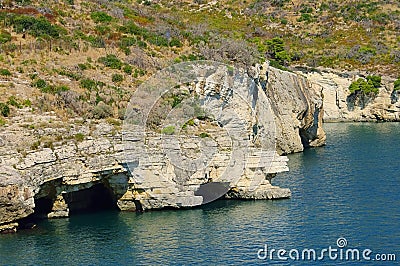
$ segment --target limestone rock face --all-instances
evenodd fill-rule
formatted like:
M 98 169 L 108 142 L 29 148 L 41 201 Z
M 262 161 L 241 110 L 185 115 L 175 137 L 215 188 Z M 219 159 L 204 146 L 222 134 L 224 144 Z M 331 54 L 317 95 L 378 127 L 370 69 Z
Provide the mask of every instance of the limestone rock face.
M 69 216 L 74 210 L 87 206 L 96 207 L 106 198 L 122 210 L 133 211 L 171 207 L 177 208 L 195 206 L 204 202 L 204 195 L 199 192 L 204 185 L 211 184 L 229 189 L 226 198 L 264 199 L 290 198 L 290 190 L 273 186 L 271 181 L 275 174 L 288 170 L 286 157 L 278 155 L 302 151 L 305 147 L 324 145 L 325 135 L 321 125 L 323 112 L 322 87 L 318 85 L 311 86 L 303 76 L 269 67 L 265 65 L 254 69 L 255 86 L 242 88 L 240 94 L 250 102 L 254 110 L 238 101 L 233 104 L 236 108 L 235 114 L 245 122 L 237 123 L 230 116 L 221 117 L 220 124 L 195 119 L 188 129 L 199 127 L 203 129 L 205 138 L 199 138 L 199 143 L 184 138 L 180 141 L 181 148 L 167 138 L 161 139 L 156 135 L 148 139 L 146 143 L 152 154 L 146 157 L 137 152 L 139 140 L 132 138 L 128 146 L 123 141 L 120 127 L 105 122 L 93 121 L 76 123 L 72 120 L 66 129 L 63 122 L 53 114 L 35 115 L 25 110 L 20 110 L 18 115 L 10 118 L 10 125 L 0 128 L 0 231 L 14 231 L 20 220 L 33 214 L 42 215 L 52 218 Z M 196 159 L 201 149 L 200 144 L 209 145 L 210 151 L 219 151 L 210 164 L 201 171 L 187 171 L 173 165 L 162 148 L 167 147 L 172 154 L 181 151 L 189 158 Z M 195 84 L 195 88 L 205 94 L 213 95 L 232 94 L 218 86 L 207 86 L 207 82 Z M 242 167 L 236 180 L 230 180 L 225 168 L 239 162 Z M 232 148 L 247 145 L 248 151 L 245 157 L 240 154 L 232 155 Z M 260 148 L 270 145 L 270 139 L 276 140 L 276 152 L 261 152 Z M 221 126 L 229 125 L 232 132 L 240 132 L 234 138 L 219 131 Z M 35 146 L 38 138 L 54 140 L 50 144 Z M 90 202 L 83 202 L 89 196 L 102 192 L 101 196 Z M 146 182 L 138 182 L 138 173 L 146 177 Z M 267 108 L 272 108 L 272 117 L 265 115 Z M 44 125 L 37 128 L 29 127 L 33 123 Z M 271 120 L 275 122 L 275 129 L 270 131 Z M 218 76 L 213 84 L 218 84 Z M 85 136 L 77 138 L 78 133 Z
M 349 97 L 350 93 L 348 89 L 351 83 L 361 77 L 367 76 L 367 73 L 350 72 L 339 72 L 328 69 L 321 69 L 318 71 L 303 71 L 299 73 L 304 74 L 311 83 L 322 88 L 324 111 L 323 120 L 327 122 L 344 121 L 400 121 L 400 106 L 399 93 L 393 91 L 393 85 L 394 79 L 387 77 L 382 77 L 382 85 L 377 96 L 369 97 L 362 97 L 362 99 L 355 97 Z
M 277 153 L 284 154 L 303 151 L 304 148 L 312 146 L 320 146 L 325 144 L 326 136 L 322 126 L 324 110 L 322 91 L 322 87 L 317 84 L 312 84 L 302 75 L 276 69 L 270 68 L 268 75 L 268 81 L 265 90 L 265 92 L 271 103 L 276 118 L 277 142 Z
M 15 231 L 18 223 L 13 222 L 19 219 L 28 216 L 34 212 L 34 200 L 33 198 L 34 194 L 32 190 L 26 183 L 21 176 L 18 171 L 10 167 L 2 166 L 0 169 L 0 232 L 10 232 Z M 3 224 L 10 224 L 6 225 Z

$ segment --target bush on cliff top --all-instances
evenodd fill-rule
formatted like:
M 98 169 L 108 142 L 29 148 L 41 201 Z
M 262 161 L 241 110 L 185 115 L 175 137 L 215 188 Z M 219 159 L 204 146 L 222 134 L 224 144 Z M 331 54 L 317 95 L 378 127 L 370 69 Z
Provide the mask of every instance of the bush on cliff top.
M 351 83 L 349 87 L 350 92 L 353 93 L 358 92 L 362 92 L 366 94 L 375 93 L 373 94 L 378 94 L 379 92 L 379 88 L 381 85 L 381 77 L 379 76 L 367 76 L 366 79 L 360 78 L 357 80 Z

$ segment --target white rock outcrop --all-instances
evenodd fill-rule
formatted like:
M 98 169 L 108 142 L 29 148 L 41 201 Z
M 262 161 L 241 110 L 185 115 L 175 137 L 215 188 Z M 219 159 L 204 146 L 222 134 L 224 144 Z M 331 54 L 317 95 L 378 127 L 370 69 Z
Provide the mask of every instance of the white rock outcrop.
M 400 121 L 400 101 L 399 92 L 394 92 L 393 87 L 394 79 L 389 77 L 382 76 L 382 85 L 379 89 L 378 95 L 370 97 L 365 97 L 363 104 L 354 104 L 354 99 L 351 99 L 350 94 L 349 87 L 352 82 L 362 77 L 366 77 L 369 73 L 351 72 L 340 72 L 329 69 L 321 69 L 309 71 L 304 69 L 298 73 L 305 75 L 311 83 L 322 88 L 324 112 L 323 120 L 327 122 L 354 121 Z
M 265 65 L 256 69 L 252 76 L 256 81 L 256 86 L 249 88 L 245 87 L 241 93 L 253 104 L 254 112 L 238 101 L 235 108 L 238 116 L 243 118 L 244 124 L 232 124 L 230 117 L 221 117 L 219 124 L 212 121 L 193 121 L 193 128 L 202 127 L 206 137 L 198 140 L 207 146 L 207 139 L 211 139 L 209 148 L 218 152 L 211 162 L 200 171 L 190 172 L 175 167 L 161 147 L 170 144 L 169 152 L 175 153 L 179 148 L 167 138 L 161 139 L 156 135 L 148 139 L 147 146 L 151 151 L 151 156 L 145 157 L 135 153 L 138 140 L 132 137 L 130 149 L 123 141 L 119 128 L 106 123 L 91 124 L 77 124 L 71 123 L 69 131 L 57 126 L 33 129 L 25 125 L 40 120 L 40 116 L 21 111 L 20 115 L 13 118 L 15 122 L 0 129 L 0 231 L 14 231 L 19 222 L 35 212 L 42 212 L 48 217 L 61 217 L 69 215 L 72 207 L 81 204 L 82 197 L 72 197 L 100 186 L 109 193 L 120 209 L 130 211 L 162 208 L 167 207 L 189 207 L 205 203 L 203 191 L 208 184 L 217 184 L 214 190 L 226 189 L 225 193 L 228 198 L 263 199 L 290 198 L 290 190 L 273 186 L 271 180 L 279 172 L 287 171 L 287 158 L 283 154 L 302 151 L 305 147 L 324 145 L 325 137 L 322 127 L 323 104 L 320 86 L 311 86 L 303 76 L 269 67 Z M 43 147 L 29 148 L 38 136 L 43 137 L 67 134 L 69 132 L 85 132 L 83 139 L 77 139 L 72 135 Z M 186 152 L 188 158 L 198 158 L 200 145 L 190 139 L 182 138 L 180 151 Z M 233 139 L 220 132 L 221 126 L 227 125 L 241 133 Z M 245 156 L 231 154 L 234 146 L 246 144 L 249 149 Z M 198 85 L 197 89 L 204 89 L 204 93 L 218 95 L 224 90 L 216 90 L 220 87 L 208 88 L 205 83 Z M 242 168 L 238 173 L 225 171 L 235 159 L 242 164 Z M 263 146 L 268 146 L 271 135 L 276 145 L 276 151 L 262 151 Z M 52 124 L 63 123 L 56 116 L 49 114 Z M 272 120 L 276 127 L 273 134 L 267 129 Z M 263 116 L 267 105 L 274 117 Z M 127 161 L 127 151 L 139 159 Z M 146 177 L 144 182 L 138 182 L 137 173 Z M 228 174 L 237 175 L 238 179 L 232 180 Z

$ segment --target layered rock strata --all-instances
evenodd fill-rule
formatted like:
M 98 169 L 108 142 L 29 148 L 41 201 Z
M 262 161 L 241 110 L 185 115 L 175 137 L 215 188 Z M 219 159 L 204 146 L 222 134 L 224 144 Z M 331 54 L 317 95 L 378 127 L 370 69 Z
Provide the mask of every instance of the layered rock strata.
M 200 171 L 188 172 L 174 167 L 164 150 L 160 148 L 167 138 L 160 139 L 158 134 L 149 138 L 146 145 L 153 149 L 152 156 L 134 161 L 126 158 L 127 146 L 122 140 L 120 127 L 108 122 L 95 123 L 70 121 L 69 127 L 56 126 L 63 122 L 51 113 L 43 116 L 33 115 L 27 110 L 22 110 L 19 115 L 11 118 L 10 125 L 2 128 L 0 134 L 0 231 L 15 231 L 19 223 L 32 216 L 57 217 L 65 217 L 76 211 L 101 204 L 110 205 L 105 198 L 121 210 L 132 211 L 172 207 L 191 207 L 205 202 L 200 187 L 209 183 L 222 184 L 224 189 L 228 190 L 225 196 L 229 198 L 260 199 L 290 198 L 290 190 L 273 186 L 270 181 L 277 173 L 288 170 L 286 157 L 278 155 L 301 151 L 306 147 L 322 145 L 326 138 L 321 126 L 323 110 L 321 86 L 312 86 L 300 75 L 270 68 L 265 65 L 252 75 L 257 85 L 250 88 L 242 88 L 255 107 L 256 115 L 245 104 L 240 109 L 240 101 L 237 102 L 239 114 L 246 122 L 239 140 L 246 144 L 249 150 L 243 160 L 243 168 L 234 182 L 223 174 L 231 162 L 232 139 L 226 134 L 221 133 L 221 125 L 212 121 L 195 121 L 194 129 L 201 127 L 206 135 L 197 143 L 190 139 L 181 138 L 179 150 L 187 153 L 195 159 L 200 146 L 210 139 L 210 147 L 218 152 L 210 164 Z M 268 135 L 262 128 L 272 121 L 275 125 L 274 136 L 277 152 L 263 152 L 260 148 L 265 144 L 259 140 Z M 61 137 L 49 145 L 32 145 L 37 139 L 56 135 Z M 139 183 L 134 168 L 138 167 L 146 177 L 145 181 Z M 264 106 L 270 106 L 273 119 L 263 117 Z M 128 150 L 135 152 L 135 139 Z M 172 145 L 170 151 L 178 150 L 177 146 Z M 29 126 L 33 124 L 46 124 L 39 127 Z
M 329 122 L 372 121 L 400 121 L 400 91 L 394 91 L 394 83 L 395 79 L 383 76 L 382 79 L 382 84 L 377 95 L 361 96 L 352 95 L 349 89 L 350 84 L 360 78 L 364 78 L 371 73 L 352 72 L 346 71 L 340 72 L 330 69 L 319 69 L 318 71 L 306 69 L 302 69 L 299 73 L 304 74 L 310 82 L 322 88 L 324 111 L 324 121 Z

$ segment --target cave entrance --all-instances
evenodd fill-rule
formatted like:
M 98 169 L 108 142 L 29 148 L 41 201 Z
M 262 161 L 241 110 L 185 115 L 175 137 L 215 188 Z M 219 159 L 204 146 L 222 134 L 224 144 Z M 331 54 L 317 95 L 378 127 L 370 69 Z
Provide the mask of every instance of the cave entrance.
M 99 183 L 89 188 L 64 194 L 64 199 L 68 206 L 70 215 L 73 214 L 85 212 L 93 212 L 103 210 L 118 210 L 117 200 L 111 189 L 107 185 L 103 183 Z
M 50 198 L 46 197 L 41 198 L 35 199 L 35 205 L 34 212 L 34 216 L 36 216 L 36 218 L 47 218 L 47 214 L 51 212 L 53 204 L 54 201 Z

